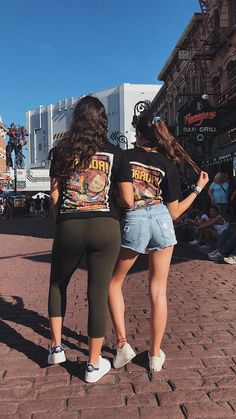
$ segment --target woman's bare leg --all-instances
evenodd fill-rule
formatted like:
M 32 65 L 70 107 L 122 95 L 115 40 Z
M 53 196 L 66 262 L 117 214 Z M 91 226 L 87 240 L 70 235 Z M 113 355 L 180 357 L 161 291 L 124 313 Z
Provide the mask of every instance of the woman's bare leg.
M 167 290 L 167 281 L 171 259 L 173 251 L 173 246 L 157 251 L 152 251 L 149 255 L 149 288 L 151 308 L 150 320 L 151 332 L 151 341 L 150 356 L 160 356 L 160 348 L 166 325 L 167 321 L 167 298 L 166 294 Z
M 128 272 L 135 262 L 139 254 L 136 252 L 125 248 L 121 248 L 120 253 L 118 259 L 116 263 L 109 290 L 109 308 L 118 342 L 121 338 L 126 338 L 125 319 L 125 304 L 122 291 L 122 286 L 126 276 Z M 125 341 L 121 341 L 119 346 L 121 346 Z
M 62 330 L 63 318 L 61 317 L 51 317 L 50 319 L 51 337 L 51 345 L 52 347 L 59 346 L 61 343 L 62 334 Z
M 92 364 L 93 365 L 98 365 L 99 361 L 99 355 L 100 355 L 104 339 L 104 337 L 98 338 L 93 338 L 89 337 L 89 357 L 88 362 Z

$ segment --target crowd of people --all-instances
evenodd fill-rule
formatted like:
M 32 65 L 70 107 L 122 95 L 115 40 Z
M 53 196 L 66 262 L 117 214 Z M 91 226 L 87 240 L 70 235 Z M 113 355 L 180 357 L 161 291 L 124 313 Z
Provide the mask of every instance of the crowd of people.
M 14 196 L 8 195 L 3 193 L 0 197 L 0 219 L 11 219 L 15 217 L 15 216 L 28 217 L 44 218 L 49 216 L 51 212 L 51 204 L 49 196 L 45 195 L 40 198 L 40 195 L 37 195 L 35 199 L 30 195 L 22 196 L 24 195 Z
M 208 251 L 208 258 L 214 261 L 224 261 L 230 264 L 236 264 L 236 233 L 231 221 L 235 221 L 236 209 L 236 182 L 235 178 L 229 181 L 227 173 L 219 172 L 215 176 L 213 182 L 209 185 L 208 194 L 209 199 L 205 202 L 201 202 L 201 205 L 191 208 L 175 222 L 176 235 L 178 240 Z
M 25 212 L 26 216 L 33 216 L 37 218 L 43 217 L 44 218 L 49 216 L 51 207 L 50 199 L 49 197 L 45 195 L 44 197 L 40 198 L 39 194 L 34 200 L 30 195 L 27 195 L 25 201 Z

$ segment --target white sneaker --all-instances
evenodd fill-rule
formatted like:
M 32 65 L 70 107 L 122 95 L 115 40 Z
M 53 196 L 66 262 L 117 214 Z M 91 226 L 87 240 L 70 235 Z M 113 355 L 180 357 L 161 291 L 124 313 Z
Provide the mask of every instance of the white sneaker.
M 165 354 L 160 348 L 160 355 L 159 357 L 155 356 L 150 356 L 148 353 L 149 363 L 149 367 L 151 371 L 159 371 L 161 370 L 166 358 Z
M 217 250 L 214 254 L 213 252 L 208 254 L 209 259 L 213 261 L 219 261 L 223 260 L 223 255 L 218 251 Z
M 233 264 L 232 265 L 236 264 L 236 257 L 235 255 L 231 255 L 227 257 L 224 257 L 224 261 L 229 264 Z
M 50 347 L 49 352 L 48 359 L 48 363 L 51 364 L 58 364 L 66 361 L 66 358 L 64 350 L 62 346 L 63 345 L 61 345 L 54 347 Z
M 99 364 L 97 367 L 89 363 L 88 362 L 85 374 L 85 381 L 89 383 L 94 383 L 98 381 L 100 379 L 106 374 L 110 371 L 111 367 L 111 363 L 106 359 L 99 356 Z
M 135 357 L 136 355 L 135 351 L 134 351 L 130 345 L 126 342 L 121 349 L 117 348 L 116 353 L 116 354 L 113 360 L 113 364 L 114 368 L 120 368 L 125 365 Z

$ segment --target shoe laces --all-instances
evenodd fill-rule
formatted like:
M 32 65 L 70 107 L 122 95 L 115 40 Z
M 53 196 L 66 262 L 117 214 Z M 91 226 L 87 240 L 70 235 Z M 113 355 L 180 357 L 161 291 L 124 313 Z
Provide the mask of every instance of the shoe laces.
M 96 367 L 90 363 L 88 363 L 87 366 L 87 372 L 89 372 L 98 371 L 99 369 L 99 367 Z
M 59 346 L 51 347 L 51 351 L 52 355 L 54 353 L 59 353 L 63 351 L 63 349 L 61 345 L 57 345 Z

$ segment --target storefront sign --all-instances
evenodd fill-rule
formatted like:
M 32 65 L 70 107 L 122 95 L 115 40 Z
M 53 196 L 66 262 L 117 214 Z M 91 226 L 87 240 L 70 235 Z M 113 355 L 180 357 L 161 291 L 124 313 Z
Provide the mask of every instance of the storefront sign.
M 208 138 L 213 138 L 217 133 L 217 129 L 216 125 L 217 121 L 217 114 L 216 110 L 212 109 L 211 105 L 207 101 L 200 99 L 195 100 L 190 102 L 185 105 L 179 115 L 178 121 L 179 123 L 179 135 L 188 139 L 199 143 L 203 141 Z
M 17 187 L 20 188 L 26 188 L 26 181 L 18 181 L 17 179 Z

